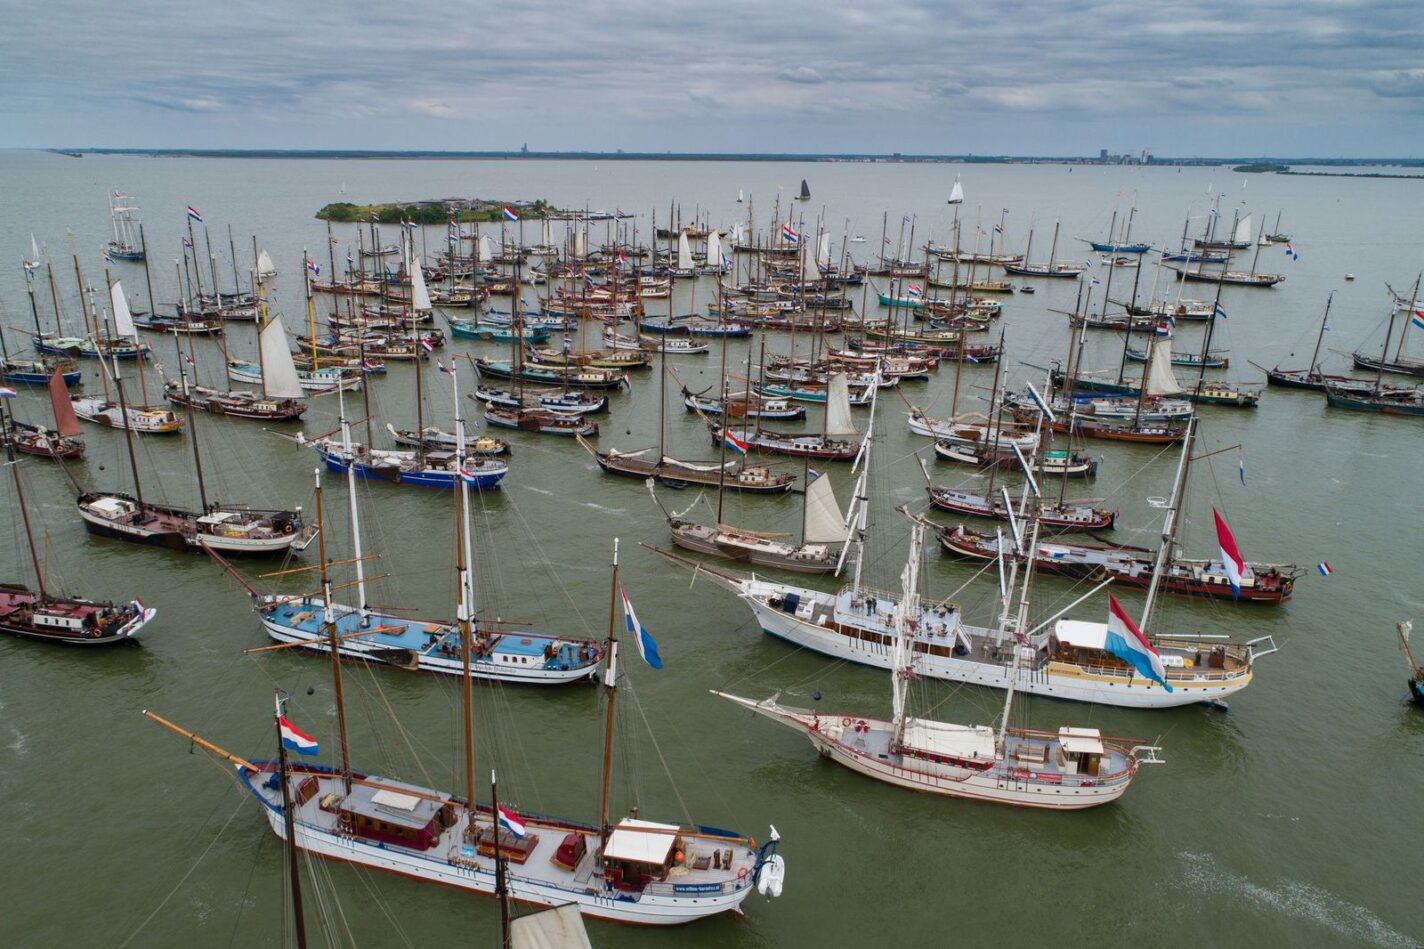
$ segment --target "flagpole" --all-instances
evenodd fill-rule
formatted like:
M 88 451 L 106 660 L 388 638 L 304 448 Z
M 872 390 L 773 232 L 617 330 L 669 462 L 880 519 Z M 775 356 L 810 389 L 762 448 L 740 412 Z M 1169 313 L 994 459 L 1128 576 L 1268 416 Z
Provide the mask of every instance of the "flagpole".
M 288 765 L 285 746 L 282 740 L 282 698 L 280 689 L 274 689 L 275 713 L 274 717 L 279 755 L 279 773 L 289 868 L 289 876 L 298 949 L 305 949 L 306 944 L 295 831 L 295 820 L 287 776 Z
M 509 902 L 504 863 L 501 852 L 500 835 L 500 811 L 495 770 L 491 770 L 492 805 L 494 821 L 494 854 L 496 881 L 495 895 L 499 901 L 501 926 L 501 949 L 510 949 L 511 941 Z
M 602 768 L 602 782 L 599 830 L 602 842 L 600 853 L 606 848 L 609 836 L 608 811 L 615 700 L 617 688 L 617 642 L 615 621 L 618 590 L 619 560 L 619 540 L 615 537 L 614 546 L 606 647 L 606 665 L 604 677 L 604 687 L 606 695 L 606 708 Z

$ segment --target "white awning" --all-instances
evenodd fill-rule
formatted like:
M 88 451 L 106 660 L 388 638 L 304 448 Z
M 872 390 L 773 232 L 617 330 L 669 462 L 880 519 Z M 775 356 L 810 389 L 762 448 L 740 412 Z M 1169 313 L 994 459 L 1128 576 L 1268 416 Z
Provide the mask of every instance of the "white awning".
M 1107 628 L 1103 623 L 1069 620 L 1059 620 L 1054 626 L 1054 633 L 1060 643 L 1077 647 L 1100 650 L 1104 648 Z
M 620 860 L 645 864 L 662 865 L 668 861 L 677 834 L 680 829 L 677 825 L 670 825 L 625 818 L 618 824 L 610 835 L 604 854 L 605 859 Z
M 1101 739 L 1101 733 L 1096 729 L 1088 728 L 1060 727 L 1058 734 L 1058 741 L 1065 752 L 1103 755 L 1105 751 Z

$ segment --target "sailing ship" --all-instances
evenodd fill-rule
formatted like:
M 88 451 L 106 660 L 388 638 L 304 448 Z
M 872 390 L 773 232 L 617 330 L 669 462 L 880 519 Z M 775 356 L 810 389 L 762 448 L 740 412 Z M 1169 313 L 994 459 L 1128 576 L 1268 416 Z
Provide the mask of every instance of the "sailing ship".
M 888 719 L 856 714 L 831 713 L 823 717 L 819 711 L 783 706 L 776 695 L 761 702 L 714 690 L 713 694 L 806 735 L 821 755 L 866 776 L 904 788 L 946 796 L 1052 810 L 1077 810 L 1114 801 L 1124 794 L 1142 763 L 1160 763 L 1159 749 L 1138 739 L 1106 739 L 1097 728 L 1063 726 L 1056 731 L 1010 728 L 1009 723 L 1018 672 L 1019 652 L 1016 648 L 999 727 L 954 724 L 909 715 L 907 704 L 909 682 L 920 677 L 910 645 L 920 632 L 913 624 L 921 614 L 918 581 L 924 530 L 918 524 L 912 529 L 909 560 L 901 576 L 901 594 L 893 608 L 893 643 L 890 656 L 892 717 Z M 1031 572 L 1026 570 L 1023 595 L 1014 633 L 1020 637 L 1026 632 L 1027 590 Z M 1004 623 L 1011 621 L 1006 603 Z
M 113 190 L 110 195 L 112 237 L 106 248 L 106 254 L 110 259 L 137 262 L 145 260 L 146 250 L 137 232 L 135 214 L 139 209 L 132 202 L 131 197 Z
M 1045 264 L 1032 264 L 1028 262 L 1032 244 L 1032 231 L 1030 233 L 1024 257 L 1020 260 L 1003 260 L 999 264 L 1008 275 L 1076 279 L 1086 270 L 1084 266 L 1056 261 L 1056 246 L 1059 230 L 1059 224 L 1055 223 L 1054 236 L 1048 260 Z
M 466 796 L 410 784 L 350 767 L 339 663 L 332 661 L 341 757 L 339 768 L 314 764 L 287 765 L 283 740 L 311 754 L 319 751 L 318 744 L 278 715 L 279 761 L 253 762 L 232 754 L 149 711 L 147 717 L 236 766 L 240 783 L 260 803 L 271 830 L 297 850 L 486 895 L 507 891 L 507 898 L 546 907 L 574 903 L 583 915 L 620 922 L 659 925 L 684 923 L 738 909 L 755 888 L 771 895 L 780 891 L 785 871 L 775 827 L 761 848 L 749 837 L 731 831 L 609 816 L 615 705 L 619 675 L 614 603 L 610 607 L 604 686 L 606 706 L 599 822 L 595 825 L 513 811 L 510 807 L 478 803 L 475 796 L 472 686 L 473 584 L 466 567 L 469 532 L 456 543 Z M 627 624 L 642 641 L 648 635 L 637 622 L 625 593 L 622 597 Z M 335 625 L 327 623 L 324 630 L 333 650 L 339 641 Z M 330 583 L 323 572 L 323 608 L 330 609 Z M 613 598 L 619 593 L 615 542 Z M 461 522 L 467 517 L 468 503 L 462 503 Z
M 807 180 L 802 178 L 800 192 L 798 196 L 798 200 L 807 201 L 811 199 L 811 194 Z
M 51 377 L 48 389 L 56 428 L 51 430 L 38 425 L 21 422 L 14 418 L 13 412 L 5 412 L 0 404 L 0 439 L 15 452 L 58 460 L 75 460 L 83 457 L 86 447 L 69 394 L 60 373 L 56 370 Z M 5 392 L 14 392 L 5 386 Z
M 957 175 L 949 197 L 947 203 L 953 205 L 963 204 L 964 198 L 964 194 L 959 174 Z
M 727 419 L 715 420 L 704 416 L 715 447 L 724 445 L 743 455 L 753 449 L 769 453 L 823 460 L 850 461 L 859 454 L 861 434 L 852 421 L 847 375 L 841 371 L 832 374 L 827 384 L 826 415 L 821 433 L 802 434 L 777 432 L 761 428 L 759 416 L 750 426 L 745 423 L 731 424 Z
M 21 583 L 0 582 L 0 632 L 27 638 L 74 646 L 96 646 L 135 641 L 142 630 L 157 614 L 157 609 L 145 607 L 137 598 L 128 603 L 102 602 L 56 594 L 48 588 L 46 574 L 36 545 L 18 465 L 13 449 L 7 444 L 6 466 L 10 468 L 16 500 L 36 583 L 33 589 Z M 5 403 L 13 396 L 0 389 L 0 428 L 5 423 Z
M 1319 360 L 1324 334 L 1330 330 L 1328 319 L 1333 299 L 1332 292 L 1327 299 L 1327 303 L 1308 369 L 1283 369 L 1278 365 L 1271 369 L 1263 369 L 1267 376 L 1268 384 L 1281 387 L 1325 391 L 1328 384 L 1344 389 L 1357 389 L 1367 393 L 1371 387 L 1367 380 L 1349 376 L 1324 374 L 1320 369 Z
M 1397 306 L 1391 308 L 1383 346 L 1378 357 L 1360 350 L 1355 351 L 1352 356 L 1355 367 L 1361 369 L 1420 377 L 1424 377 L 1424 358 L 1405 355 L 1405 346 L 1413 329 L 1424 331 L 1424 311 L 1419 302 L 1420 282 L 1418 278 L 1409 300 L 1402 312 L 1407 316 L 1392 357 L 1390 353 L 1395 319 L 1401 308 Z
M 1409 696 L 1415 704 L 1424 705 L 1424 668 L 1415 659 L 1410 643 L 1410 637 L 1412 630 L 1412 621 L 1404 621 L 1396 624 L 1397 631 L 1406 660 L 1409 673 L 1408 684 Z
M 1204 702 L 1220 703 L 1251 684 L 1257 660 L 1277 650 L 1270 635 L 1239 642 L 1223 638 L 1143 635 L 1165 667 L 1162 683 L 1142 675 L 1138 666 L 1114 652 L 1108 624 L 1065 618 L 1067 613 L 1110 582 L 1106 579 L 1065 608 L 1015 639 L 1003 629 L 970 626 L 957 603 L 947 600 L 920 607 L 906 618 L 917 633 L 907 645 L 919 676 L 1005 689 L 1013 681 L 1015 689 L 1038 695 L 1124 707 L 1165 708 Z M 862 583 L 864 507 L 853 535 L 855 554 L 851 582 L 834 593 L 759 578 L 734 575 L 659 549 L 667 558 L 691 568 L 743 600 L 766 633 L 800 647 L 838 659 L 879 668 L 891 668 L 897 636 L 893 619 L 898 597 Z M 1173 493 L 1167 504 L 1163 536 L 1173 537 L 1185 475 L 1184 463 L 1179 463 Z M 1156 599 L 1157 586 L 1149 585 L 1139 626 L 1145 629 Z M 1166 558 L 1167 543 L 1158 551 L 1159 562 Z M 1016 536 L 1023 525 L 1010 525 Z
M 108 427 L 143 434 L 177 434 L 183 431 L 184 421 L 169 409 L 152 407 L 147 404 L 129 405 L 123 396 L 119 361 L 113 361 L 111 366 L 107 356 L 101 355 L 101 378 L 104 384 L 104 395 L 86 395 L 72 401 L 72 408 L 78 418 Z M 136 332 L 121 284 L 112 281 L 109 286 L 115 330 L 120 338 L 133 338 L 136 342 Z M 110 398 L 109 383 L 112 379 L 120 394 L 117 400 Z M 138 363 L 137 370 L 141 384 L 143 380 L 143 365 Z

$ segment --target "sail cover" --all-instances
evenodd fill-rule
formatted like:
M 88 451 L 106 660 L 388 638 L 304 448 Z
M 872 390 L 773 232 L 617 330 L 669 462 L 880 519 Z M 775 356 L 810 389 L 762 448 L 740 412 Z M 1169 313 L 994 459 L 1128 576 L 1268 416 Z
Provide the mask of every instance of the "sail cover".
M 414 259 L 411 271 L 412 283 L 412 304 L 415 311 L 431 310 L 432 305 L 423 275 L 420 259 L 418 257 Z
M 111 287 L 111 298 L 116 331 L 119 336 L 129 337 L 137 341 L 136 329 L 120 282 L 115 282 Z
M 304 396 L 288 344 L 285 329 L 281 315 L 277 315 L 261 330 L 259 341 L 262 360 L 263 386 L 266 395 L 272 398 L 300 398 Z
M 833 492 L 829 476 L 821 475 L 812 480 L 805 490 L 805 544 L 826 544 L 843 543 L 848 537 L 845 519 L 839 508 Z
M 828 383 L 826 423 L 824 434 L 828 436 L 853 436 L 859 434 L 852 421 L 849 399 L 848 381 L 846 375 L 838 372 L 831 376 Z
M 1175 377 L 1171 367 L 1172 351 L 1172 341 L 1170 336 L 1163 336 L 1154 341 L 1152 356 L 1147 381 L 1147 394 L 1153 396 L 1162 396 L 1178 394 L 1183 391 Z

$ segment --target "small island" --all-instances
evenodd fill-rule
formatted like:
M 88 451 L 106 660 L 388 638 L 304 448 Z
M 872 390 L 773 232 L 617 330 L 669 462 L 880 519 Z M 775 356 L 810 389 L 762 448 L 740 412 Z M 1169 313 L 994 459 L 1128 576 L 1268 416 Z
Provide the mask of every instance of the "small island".
M 536 219 L 561 216 L 566 213 L 554 208 L 542 199 L 531 201 L 501 201 L 478 199 L 446 198 L 419 201 L 407 204 L 401 203 L 358 204 L 342 202 L 328 204 L 315 213 L 317 219 L 341 223 L 361 223 L 372 222 L 394 224 L 409 220 L 422 225 L 448 224 L 452 218 L 461 222 L 486 223 L 504 221 L 504 210 L 507 206 L 521 218 Z
M 1290 171 L 1290 166 L 1285 164 L 1263 162 L 1235 166 L 1232 170 L 1236 172 L 1251 173 L 1284 173 Z

